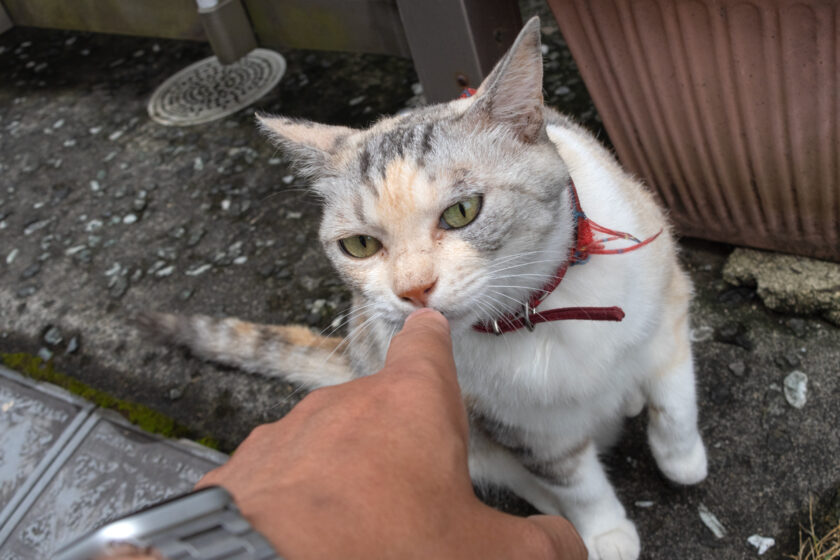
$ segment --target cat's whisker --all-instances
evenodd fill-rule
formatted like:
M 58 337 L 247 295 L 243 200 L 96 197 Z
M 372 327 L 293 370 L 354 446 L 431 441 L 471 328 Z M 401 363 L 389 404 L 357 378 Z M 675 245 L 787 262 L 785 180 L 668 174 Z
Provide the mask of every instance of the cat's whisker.
M 274 197 L 282 194 L 297 193 L 309 193 L 311 190 L 304 188 L 287 188 L 270 193 L 261 199 L 260 198 L 259 204 L 262 204 L 268 200 Z
M 531 261 L 524 263 L 503 268 L 494 270 L 487 271 L 492 274 L 515 268 L 517 268 L 539 264 L 552 262 L 558 262 L 553 259 L 544 259 L 546 260 Z
M 489 294 L 485 294 L 486 298 L 487 297 L 494 302 L 499 304 L 503 309 L 507 306 L 502 302 L 491 295 Z M 511 297 L 508 298 L 516 302 L 517 304 L 522 305 L 519 301 Z M 492 292 L 495 293 L 499 295 L 505 295 L 495 291 Z M 502 313 L 503 316 L 506 313 Z
M 489 308 L 490 312 L 489 320 L 493 320 L 493 319 L 505 314 L 504 305 L 501 310 L 496 308 L 491 301 L 484 301 L 488 297 L 485 292 L 477 301 L 478 304 L 482 306 L 483 310 Z
M 336 347 L 327 357 L 325 361 L 328 361 L 331 356 L 340 348 L 343 346 L 345 347 L 341 354 L 343 356 L 349 348 L 351 343 L 353 343 L 361 334 L 365 330 L 377 319 L 382 316 L 382 312 L 377 312 L 369 317 L 360 325 L 351 331 Z
M 527 256 L 540 253 L 548 252 L 550 250 L 534 250 L 532 251 L 528 251 L 517 253 L 495 260 L 492 264 L 495 265 L 499 265 L 504 264 L 513 260 Z
M 337 331 L 344 326 L 348 324 L 366 309 L 372 307 L 377 304 L 373 302 L 362 306 L 356 307 L 351 306 L 337 315 L 342 318 L 340 322 L 336 327 L 331 324 L 323 329 L 319 334 L 322 336 L 330 337 Z M 329 333 L 323 334 L 329 329 L 331 329 Z M 349 309 L 350 313 L 344 315 Z
M 509 265 L 510 262 L 527 257 L 534 257 L 541 254 L 545 254 L 555 256 L 559 259 L 562 255 L 553 251 L 545 250 L 547 251 L 533 251 L 514 255 L 494 262 L 487 270 L 490 271 L 495 271 L 499 270 L 499 267 L 505 265 Z M 526 260 L 525 262 L 515 265 L 516 266 L 529 264 L 536 261 Z M 555 260 L 553 257 L 551 261 Z
M 492 290 L 491 293 L 493 293 L 511 300 L 512 301 L 513 301 L 518 304 L 517 305 L 521 306 L 525 303 L 523 301 L 519 300 L 501 292 L 496 290 Z
M 358 342 L 359 337 L 374 324 L 374 319 L 377 319 L 382 316 L 382 313 L 377 313 L 372 316 L 356 329 L 355 329 L 353 334 L 347 339 L 347 343 L 340 356 L 345 356 L 348 350 L 350 350 L 351 344 Z M 365 354 L 365 358 L 374 349 L 370 338 L 364 337 L 362 339 L 365 343 L 367 348 Z
M 499 285 L 489 284 L 485 287 L 492 288 L 506 288 L 519 289 L 526 290 L 537 291 L 548 294 L 552 292 L 539 288 L 531 288 L 527 286 L 515 285 Z

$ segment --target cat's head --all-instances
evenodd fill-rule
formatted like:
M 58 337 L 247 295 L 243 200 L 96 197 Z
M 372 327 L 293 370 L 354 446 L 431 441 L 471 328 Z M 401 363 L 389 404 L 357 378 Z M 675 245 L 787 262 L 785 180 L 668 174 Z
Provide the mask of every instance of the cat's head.
M 572 219 L 567 192 L 568 171 L 545 132 L 542 92 L 542 63 L 538 18 L 528 21 L 514 44 L 473 96 L 383 119 L 364 131 L 291 119 L 260 117 L 261 125 L 278 144 L 297 159 L 301 169 L 313 179 L 312 187 L 325 202 L 320 237 L 327 254 L 344 279 L 382 319 L 398 325 L 416 307 L 426 304 L 446 314 L 455 330 L 520 309 L 532 291 L 541 288 L 565 259 L 571 242 Z

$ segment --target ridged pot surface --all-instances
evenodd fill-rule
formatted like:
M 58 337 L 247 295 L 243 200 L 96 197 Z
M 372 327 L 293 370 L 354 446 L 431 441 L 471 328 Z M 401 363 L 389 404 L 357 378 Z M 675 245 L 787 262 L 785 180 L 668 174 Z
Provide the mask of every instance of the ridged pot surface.
M 622 163 L 658 192 L 679 231 L 686 235 L 840 261 L 840 98 L 837 81 L 840 74 L 840 2 L 807 0 L 548 0 Z

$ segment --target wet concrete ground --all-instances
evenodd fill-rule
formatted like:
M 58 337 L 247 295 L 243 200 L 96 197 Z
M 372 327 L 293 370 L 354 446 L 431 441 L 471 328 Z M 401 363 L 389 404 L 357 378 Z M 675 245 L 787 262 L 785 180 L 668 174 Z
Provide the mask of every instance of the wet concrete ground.
M 165 128 L 148 120 L 144 106 L 155 87 L 181 68 L 211 53 L 203 44 L 16 28 L 0 37 L 0 353 L 26 352 L 52 359 L 56 368 L 114 396 L 143 403 L 232 449 L 257 423 L 281 417 L 301 397 L 299 390 L 284 383 L 200 362 L 180 351 L 157 347 L 139 338 L 130 321 L 136 312 L 146 308 L 242 317 L 258 322 L 303 323 L 323 330 L 348 309 L 348 296 L 317 247 L 318 206 L 285 158 L 256 133 L 252 115 L 256 109 L 357 127 L 416 103 L 416 77 L 409 61 L 385 57 L 295 51 L 286 53 L 289 70 L 279 86 L 259 103 L 219 122 L 183 129 Z M 840 330 L 818 319 L 780 315 L 764 308 L 751 289 L 726 286 L 720 272 L 731 247 L 684 240 L 683 259 L 698 287 L 693 316 L 702 428 L 710 453 L 710 479 L 694 489 L 673 488 L 658 474 L 646 446 L 642 418 L 630 421 L 624 441 L 605 460 L 618 491 L 642 535 L 644 558 L 753 558 L 758 554 L 746 539 L 756 533 L 779 541 L 764 557 L 781 558 L 794 550 L 796 528 L 811 496 L 828 501 L 840 483 L 840 408 Z M 544 19 L 547 103 L 572 112 L 603 137 L 597 117 L 553 22 Z M 790 405 L 784 394 L 785 378 L 796 369 L 808 377 L 807 403 L 800 410 Z M 724 537 L 716 538 L 697 514 L 702 503 L 727 528 Z M 528 512 L 527 506 L 503 493 L 489 500 L 513 512 Z

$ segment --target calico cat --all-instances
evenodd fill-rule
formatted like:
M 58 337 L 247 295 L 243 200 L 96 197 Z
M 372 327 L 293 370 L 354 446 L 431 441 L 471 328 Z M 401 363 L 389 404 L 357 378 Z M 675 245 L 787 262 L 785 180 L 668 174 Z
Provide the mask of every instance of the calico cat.
M 330 260 L 354 294 L 348 339 L 322 337 L 303 327 L 257 325 L 236 320 L 156 314 L 146 318 L 157 333 L 189 347 L 197 356 L 267 375 L 280 376 L 309 388 L 341 383 L 379 370 L 390 340 L 408 314 L 422 305 L 438 309 L 450 320 L 459 378 L 471 418 L 470 471 L 476 481 L 507 486 L 545 513 L 566 515 L 581 533 L 593 559 L 636 559 L 640 553 L 639 536 L 612 488 L 597 455 L 614 439 L 625 415 L 636 415 L 647 405 L 649 442 L 660 470 L 673 482 L 692 485 L 706 478 L 706 452 L 698 430 L 688 311 L 692 287 L 677 261 L 675 244 L 664 215 L 646 189 L 618 166 L 612 155 L 586 131 L 543 104 L 539 20 L 528 21 L 513 46 L 473 96 L 383 119 L 365 131 L 286 118 L 260 117 L 261 126 L 281 148 L 294 156 L 324 203 L 320 239 Z M 606 256 L 594 251 L 580 258 L 584 218 L 640 236 L 646 244 L 633 251 L 633 239 L 611 240 L 629 250 Z M 587 320 L 551 320 L 527 329 L 546 310 L 573 306 L 621 306 L 623 321 Z M 496 336 L 494 330 L 517 322 L 522 327 Z M 525 302 L 543 299 L 535 310 L 522 311 Z M 573 314 L 596 317 L 598 310 L 576 309 Z M 592 248 L 605 247 L 601 237 L 586 240 Z M 559 285 L 549 290 L 559 271 L 566 273 Z

